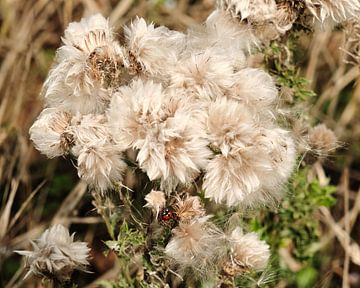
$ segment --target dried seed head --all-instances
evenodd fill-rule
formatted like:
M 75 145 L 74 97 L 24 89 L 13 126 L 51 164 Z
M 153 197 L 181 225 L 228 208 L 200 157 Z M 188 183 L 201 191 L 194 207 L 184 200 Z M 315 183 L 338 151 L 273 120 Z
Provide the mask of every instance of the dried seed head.
M 31 274 L 42 277 L 47 278 L 61 282 L 64 282 L 70 279 L 72 273 L 74 269 L 84 270 L 88 264 L 89 253 L 89 249 L 86 242 L 73 242 L 74 234 L 70 235 L 68 229 L 61 225 L 57 224 L 48 229 L 42 234 L 40 238 L 31 243 L 33 244 L 34 251 L 14 251 L 26 257 L 27 265 L 29 270 L 25 277 L 26 278 Z
M 165 197 L 165 193 L 161 191 L 157 191 L 153 190 L 145 196 L 145 201 L 147 202 L 144 207 L 148 207 L 152 209 L 156 212 L 156 217 L 157 217 L 161 209 L 165 207 L 166 201 Z
M 338 23 L 348 20 L 355 19 L 359 19 L 360 15 L 360 2 L 357 0 L 304 0 L 308 10 L 319 20 L 323 22 L 329 18 Z
M 110 188 L 112 188 L 114 184 L 122 180 L 122 175 L 127 165 L 122 161 L 122 153 L 110 144 L 105 141 L 95 141 L 85 145 L 76 152 L 78 156 L 78 176 L 96 189 L 103 193 Z
M 310 129 L 308 133 L 308 143 L 310 147 L 316 154 L 321 156 L 325 156 L 334 151 L 338 147 L 337 138 L 335 134 L 332 130 L 328 129 L 325 124 L 320 124 Z
M 187 195 L 185 199 L 182 199 L 178 197 L 176 200 L 175 206 L 174 208 L 176 213 L 180 220 L 181 221 L 188 222 L 197 217 L 200 217 L 205 216 L 205 210 L 203 206 L 202 205 L 200 198 L 197 196 L 191 196 Z
M 288 1 L 284 0 L 286 1 L 281 1 L 277 3 L 276 22 L 276 24 L 279 28 L 280 29 L 284 31 L 284 32 L 291 29 L 292 25 L 296 20 L 298 16 L 302 11 L 304 9 L 304 5 L 305 4 L 301 5 L 301 1 Z
M 64 45 L 60 47 L 57 51 L 55 64 L 49 73 L 47 80 L 45 81 L 42 93 L 48 106 L 61 108 L 70 111 L 73 115 L 79 112 L 83 114 L 92 113 L 103 113 L 110 101 L 112 90 L 119 84 L 127 80 L 127 76 L 122 79 L 124 73 L 123 68 L 124 61 L 123 49 L 115 40 L 109 23 L 102 15 L 98 14 L 87 18 L 83 18 L 80 22 L 76 22 L 70 23 L 66 30 L 63 40 Z
M 124 66 L 123 57 L 120 57 L 119 53 L 114 53 L 109 46 L 104 46 L 102 47 L 98 47 L 92 52 L 90 54 L 87 59 L 90 68 L 90 72 L 93 78 L 99 80 L 104 88 L 114 87 L 115 88 L 125 83 L 128 78 L 126 75 Z
M 253 271 L 257 271 L 265 269 L 270 256 L 269 245 L 265 241 L 261 241 L 256 233 L 243 234 L 240 228 L 236 228 L 227 239 L 229 242 L 231 250 L 230 259 L 224 261 L 223 267 L 223 271 L 230 276 L 235 276 L 241 274 L 245 272 Z
M 344 47 L 347 47 L 346 53 L 351 57 L 350 62 L 352 62 L 358 65 L 360 64 L 360 21 L 356 20 L 352 20 L 354 21 L 348 21 L 342 25 L 344 25 L 344 30 L 346 34 L 346 46 Z
M 165 248 L 165 254 L 175 261 L 180 270 L 190 268 L 195 272 L 199 274 L 209 273 L 215 269 L 215 265 L 214 264 L 220 256 L 223 256 L 223 250 L 224 246 L 221 242 L 225 240 L 223 233 L 216 228 L 212 224 L 208 222 L 209 216 L 203 216 L 205 217 L 196 218 L 189 222 L 180 222 L 178 226 L 172 230 L 173 232 L 173 236 Z
M 36 149 L 50 158 L 61 156 L 68 153 L 70 148 L 74 145 L 74 136 L 69 129 L 70 126 L 71 116 L 69 113 L 53 108 L 45 108 L 42 112 L 32 126 L 29 131 L 30 135 L 30 139 L 34 142 Z
M 116 142 L 125 149 L 132 148 L 138 150 L 137 160 L 140 166 L 147 174 L 151 180 L 160 179 L 164 182 L 174 180 L 175 184 L 189 182 L 206 164 L 210 154 L 204 132 L 195 116 L 196 111 L 192 109 L 193 105 L 184 98 L 169 93 L 159 84 L 149 81 L 136 80 L 132 82 L 130 86 L 122 86 L 112 99 L 109 111 L 109 122 Z

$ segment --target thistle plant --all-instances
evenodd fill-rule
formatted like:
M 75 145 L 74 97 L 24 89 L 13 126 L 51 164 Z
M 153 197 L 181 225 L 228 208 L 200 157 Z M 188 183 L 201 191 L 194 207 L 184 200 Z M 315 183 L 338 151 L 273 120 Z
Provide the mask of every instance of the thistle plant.
M 34 251 L 15 251 L 19 254 L 25 256 L 28 268 L 28 271 L 24 278 L 26 278 L 32 274 L 52 280 L 57 285 L 63 283 L 69 280 L 74 269 L 81 270 L 86 270 L 86 266 L 90 263 L 88 262 L 89 254 L 89 249 L 86 242 L 74 242 L 74 234 L 70 235 L 68 229 L 58 223 L 45 231 L 40 238 L 32 242 L 32 244 Z
M 298 156 L 311 151 L 316 157 L 325 156 L 336 148 L 336 136 L 322 124 L 299 135 L 295 130 L 295 124 L 284 120 L 284 109 L 293 109 L 280 101 L 278 80 L 266 70 L 250 66 L 252 52 L 285 35 L 299 24 L 310 27 L 316 22 L 356 20 L 360 11 L 360 3 L 356 1 L 298 1 L 272 0 L 245 1 L 225 0 L 219 2 L 216 9 L 201 26 L 190 29 L 184 33 L 146 23 L 144 19 L 137 17 L 123 29 L 123 41 L 119 40 L 106 19 L 98 14 L 70 24 L 65 31 L 62 45 L 57 52 L 55 62 L 43 87 L 44 109 L 30 129 L 30 137 L 38 151 L 50 158 L 64 156 L 76 159 L 78 176 L 88 184 L 94 198 L 93 203 L 107 224 L 111 240 L 106 242 L 108 247 L 116 252 L 122 265 L 121 286 L 161 287 L 181 281 L 210 282 L 215 286 L 234 287 L 236 278 L 266 269 L 271 254 L 269 245 L 239 220 L 235 224 L 231 215 L 252 213 L 265 207 L 276 208 L 286 194 L 289 178 L 299 165 Z M 223 215 L 221 222 L 218 215 Z

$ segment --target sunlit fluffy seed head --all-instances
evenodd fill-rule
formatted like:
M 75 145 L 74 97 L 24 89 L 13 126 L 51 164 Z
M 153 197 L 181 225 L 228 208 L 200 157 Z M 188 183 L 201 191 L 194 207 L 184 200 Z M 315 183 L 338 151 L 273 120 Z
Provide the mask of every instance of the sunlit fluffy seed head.
M 153 190 L 145 196 L 145 201 L 147 202 L 144 206 L 144 207 L 148 207 L 152 209 L 156 214 L 157 217 L 161 209 L 165 207 L 166 202 L 165 193 L 161 191 L 157 191 Z
M 198 49 L 202 48 L 202 51 L 209 47 L 214 47 L 217 51 L 223 55 L 234 55 L 227 61 L 232 61 L 235 69 L 236 70 L 246 67 L 246 62 L 245 55 L 255 46 L 259 44 L 258 40 L 252 33 L 251 29 L 248 25 L 241 23 L 226 12 L 221 9 L 217 9 L 212 13 L 210 14 L 205 23 L 205 31 L 199 31 L 194 40 L 189 41 Z
M 44 277 L 62 282 L 69 280 L 74 269 L 84 270 L 88 264 L 89 253 L 89 249 L 86 242 L 74 242 L 74 234 L 70 235 L 68 229 L 61 225 L 57 224 L 46 230 L 40 237 L 32 243 L 34 251 L 15 251 L 18 253 L 25 256 L 28 269 L 29 269 L 25 277 L 25 278 L 32 274 L 36 276 Z
M 227 100 L 226 98 L 222 98 L 210 103 L 208 109 L 208 115 L 206 125 L 209 140 L 211 147 L 219 151 L 226 156 L 235 149 L 242 148 L 251 144 L 253 138 L 256 132 L 257 126 L 254 120 L 254 117 L 249 109 L 243 104 L 233 100 Z
M 173 236 L 165 248 L 165 254 L 172 259 L 179 269 L 180 271 L 190 267 L 196 274 L 204 275 L 206 273 L 211 273 L 215 268 L 215 264 L 218 258 L 225 254 L 224 243 L 225 238 L 222 232 L 208 222 L 208 216 L 203 216 L 205 217 L 196 218 L 189 222 L 180 222 L 178 226 L 173 229 Z
M 162 75 L 167 74 L 166 70 L 171 66 L 176 58 L 177 51 L 183 44 L 185 36 L 181 32 L 172 31 L 163 26 L 157 27 L 155 29 L 154 24 L 147 24 L 143 18 L 136 18 L 131 24 L 124 29 L 127 49 L 128 68 L 132 74 L 144 72 L 154 75 Z
M 275 15 L 277 28 L 283 33 L 291 29 L 293 24 L 296 20 L 298 16 L 298 13 L 303 13 L 303 10 L 305 6 L 304 2 L 301 6 L 300 4 L 297 5 L 295 1 L 282 0 L 277 2 L 277 10 Z M 297 2 L 301 3 L 301 0 Z
M 199 197 L 197 196 L 191 196 L 187 195 L 183 200 L 179 196 L 176 200 L 174 207 L 174 209 L 181 222 L 188 222 L 194 219 L 194 218 L 201 217 L 205 216 L 205 210 L 203 206 Z
M 115 77 L 115 75 L 124 63 L 124 51 L 114 39 L 113 33 L 108 21 L 104 17 L 99 14 L 87 18 L 83 18 L 80 22 L 76 22 L 70 23 L 68 27 L 65 31 L 65 37 L 62 39 L 65 45 L 59 49 L 58 55 L 59 61 L 77 60 L 81 54 L 86 60 L 86 65 L 84 67 L 90 75 L 94 81 L 98 80 L 105 81 L 105 82 Z M 102 83 L 106 85 L 110 83 Z
M 247 207 L 255 207 L 261 204 L 271 206 L 275 205 L 282 199 L 285 190 L 283 186 L 290 177 L 295 165 L 296 159 L 296 146 L 289 132 L 280 128 L 260 128 L 258 134 L 254 139 L 254 146 L 249 148 L 249 150 L 245 152 L 245 156 L 251 164 L 257 176 L 260 181 L 260 185 L 256 191 L 256 193 L 248 193 L 242 202 L 242 206 Z
M 102 192 L 114 186 L 113 184 L 122 180 L 122 175 L 126 167 L 126 166 L 122 159 L 122 150 L 112 141 L 112 137 L 108 128 L 107 120 L 104 115 L 99 115 L 89 114 L 87 115 L 78 115 L 73 118 L 71 130 L 75 138 L 75 145 L 71 151 L 77 158 L 78 164 L 78 173 L 79 177 L 95 188 Z
M 95 82 L 83 69 L 83 64 L 79 65 L 69 62 L 62 62 L 55 66 L 51 69 L 42 89 L 42 94 L 44 97 L 46 107 L 63 109 L 68 111 L 74 115 L 79 112 L 83 114 L 94 113 L 102 113 L 108 105 L 111 97 L 111 93 L 105 89 L 101 87 L 100 83 Z
M 334 151 L 338 146 L 337 138 L 334 132 L 328 128 L 327 128 L 325 124 L 319 124 L 309 130 L 307 138 L 308 138 L 308 143 L 313 152 L 314 152 L 319 155 L 325 156 Z
M 234 83 L 232 87 L 228 93 L 228 97 L 236 100 L 247 105 L 250 109 L 259 114 L 269 117 L 273 114 L 273 107 L 278 94 L 276 86 L 272 78 L 269 74 L 264 71 L 260 69 L 250 68 L 245 68 L 236 73 L 234 79 Z
M 101 14 L 97 14 L 86 18 L 82 18 L 80 22 L 73 22 L 69 24 L 65 31 L 63 40 L 66 45 L 78 47 L 79 50 L 86 51 L 90 53 L 97 47 L 103 46 L 108 41 L 113 40 L 113 36 L 108 20 L 104 18 Z
M 251 22 L 262 22 L 268 20 L 273 19 L 276 12 L 276 4 L 274 0 L 244 0 L 246 1 L 240 0 L 223 0 L 219 2 L 219 6 L 226 11 L 228 11 L 233 17 L 237 17 L 243 20 L 247 20 Z
M 233 82 L 232 75 L 233 77 L 233 70 L 232 63 L 225 58 L 225 57 L 213 54 L 211 48 L 202 53 L 195 53 L 185 59 L 180 59 L 174 68 L 171 74 L 171 86 L 173 87 L 186 89 L 187 93 L 201 99 L 215 99 L 222 96 L 227 89 L 230 88 Z
M 277 18 L 279 15 L 277 4 L 275 0 L 249 0 L 245 1 L 239 0 L 220 0 L 218 3 L 219 9 L 225 11 L 231 18 L 236 19 L 247 25 L 250 28 L 252 33 L 263 42 L 266 43 L 278 37 L 279 33 L 283 33 L 290 29 L 292 22 L 289 26 L 279 22 L 282 19 Z
M 296 146 L 289 132 L 283 129 L 279 128 L 268 129 L 262 128 L 254 139 L 254 150 L 249 150 L 248 158 L 253 155 L 257 173 L 258 176 L 261 181 L 261 189 L 256 193 L 249 193 L 242 203 L 247 206 L 255 206 L 259 204 L 271 205 L 277 203 L 282 199 L 284 191 L 283 186 L 291 175 L 295 166 L 296 158 Z M 260 159 L 257 163 L 255 159 Z
M 264 241 L 260 240 L 258 235 L 254 233 L 243 234 L 240 228 L 236 228 L 227 239 L 229 243 L 231 251 L 230 256 L 228 260 L 224 262 L 224 268 L 225 272 L 230 271 L 233 275 L 229 276 L 236 276 L 236 275 L 252 271 L 259 271 L 265 269 L 267 265 L 270 256 L 269 245 Z
M 174 178 L 183 183 L 190 181 L 206 165 L 211 153 L 207 147 L 208 143 L 198 121 L 193 115 L 193 109 L 184 97 L 178 97 L 174 95 L 169 95 L 168 91 L 164 91 L 160 84 L 149 81 L 136 80 L 129 86 L 120 88 L 118 93 L 114 95 L 108 115 L 113 134 L 117 143 L 126 149 L 133 148 L 138 150 L 137 160 L 140 166 L 147 174 L 151 180 L 160 178 L 164 181 Z
M 105 115 L 99 114 L 88 114 L 84 115 L 78 114 L 72 118 L 70 130 L 74 136 L 76 145 L 79 147 L 95 142 L 102 141 L 111 142 L 112 138 L 108 125 L 107 119 Z M 76 148 L 75 150 L 75 156 L 76 154 Z
M 203 185 L 203 189 L 205 190 L 205 197 L 213 200 L 217 203 L 226 202 L 227 206 L 240 205 L 250 193 L 256 193 L 260 188 L 261 183 L 258 175 L 252 166 L 252 164 L 248 159 L 237 156 L 226 156 L 219 154 L 214 157 L 209 163 L 207 167 Z
M 215 156 L 209 163 L 207 167 L 203 185 L 205 192 L 205 197 L 213 199 L 217 203 L 226 202 L 227 206 L 240 205 L 243 207 L 254 206 L 261 204 L 270 205 L 275 201 L 281 199 L 283 189 L 281 186 L 286 182 L 292 171 L 295 161 L 296 154 L 294 143 L 288 132 L 279 128 L 274 129 L 258 128 L 257 132 L 251 137 L 249 142 L 242 146 L 232 148 L 228 156 L 221 154 Z
M 111 95 L 107 88 L 115 84 L 119 84 L 118 81 L 122 72 L 123 60 L 123 50 L 114 40 L 107 20 L 99 14 L 88 18 L 84 18 L 79 22 L 70 23 L 69 27 L 65 31 L 65 35 L 63 39 L 64 45 L 58 49 L 56 57 L 56 63 L 51 70 L 47 79 L 44 84 L 42 92 L 45 98 L 46 105 L 50 107 L 61 107 L 74 113 L 79 112 L 84 113 L 103 112 L 109 102 Z
M 78 158 L 77 160 L 78 176 L 94 188 L 99 190 L 101 193 L 114 186 L 113 185 L 122 180 L 122 175 L 127 165 L 122 161 L 122 153 L 110 144 L 105 141 L 94 141 L 79 148 L 75 146 L 78 150 L 77 152 Z
M 68 153 L 69 149 L 73 146 L 74 142 L 74 137 L 69 128 L 71 117 L 70 113 L 53 108 L 44 109 L 32 126 L 29 131 L 30 137 L 34 144 L 36 149 L 50 158 L 61 156 Z
M 342 22 L 348 20 L 355 19 L 359 19 L 360 15 L 360 2 L 357 0 L 305 0 L 305 3 L 310 12 L 319 20 L 323 22 L 328 19 L 331 19 L 336 22 Z

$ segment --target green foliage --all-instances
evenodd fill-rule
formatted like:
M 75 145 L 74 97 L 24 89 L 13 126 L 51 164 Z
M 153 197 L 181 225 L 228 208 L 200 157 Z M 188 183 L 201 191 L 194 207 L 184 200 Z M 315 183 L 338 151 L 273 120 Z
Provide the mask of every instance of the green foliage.
M 279 269 L 279 273 L 286 275 L 290 284 L 300 287 L 312 287 L 318 277 L 319 260 L 320 252 L 318 248 L 318 243 L 320 235 L 318 220 L 314 216 L 315 211 L 321 206 L 332 207 L 335 203 L 335 199 L 333 195 L 336 190 L 335 186 L 321 186 L 318 180 L 308 178 L 309 168 L 301 168 L 293 177 L 292 181 L 289 185 L 289 194 L 283 202 L 276 212 L 269 211 L 259 218 L 255 218 L 250 221 L 252 229 L 260 233 L 265 240 L 269 243 L 273 250 L 274 260 L 274 270 Z M 286 265 L 280 261 L 281 257 L 277 256 L 280 249 L 285 249 L 289 251 L 294 260 L 300 264 L 302 268 L 297 272 L 290 271 Z
M 300 75 L 300 68 L 293 65 L 291 51 L 296 50 L 294 39 L 288 39 L 286 46 L 276 42 L 274 42 L 264 51 L 265 55 L 265 63 L 270 73 L 274 76 L 277 81 L 277 84 L 281 87 L 285 87 L 290 89 L 292 93 L 293 98 L 291 102 L 297 104 L 317 95 L 312 90 L 308 88 L 308 80 Z
M 116 252 L 118 256 L 128 261 L 129 261 L 134 254 L 145 245 L 145 237 L 143 233 L 139 230 L 131 229 L 127 223 L 128 222 L 123 222 L 121 226 L 120 225 L 120 230 L 116 240 L 114 241 L 110 240 L 105 242 L 108 248 Z

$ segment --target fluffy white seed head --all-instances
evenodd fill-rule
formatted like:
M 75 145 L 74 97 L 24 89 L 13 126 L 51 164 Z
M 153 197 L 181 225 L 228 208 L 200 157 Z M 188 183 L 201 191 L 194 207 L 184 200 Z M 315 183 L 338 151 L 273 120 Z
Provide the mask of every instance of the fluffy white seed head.
M 290 132 L 280 128 L 266 129 L 268 128 L 262 128 L 254 139 L 254 148 L 249 150 L 247 154 L 249 158 L 252 156 L 253 158 L 252 162 L 255 163 L 255 170 L 257 175 L 261 182 L 260 189 L 255 193 L 249 193 L 243 201 L 243 206 L 255 206 L 259 204 L 271 205 L 279 202 L 282 198 L 284 194 L 284 185 L 293 171 L 296 160 L 296 149 L 294 141 L 289 133 Z
M 267 20 L 271 20 L 274 18 L 276 11 L 276 4 L 275 0 L 223 0 L 218 2 L 220 8 L 224 9 L 224 10 L 229 12 L 233 17 L 237 17 L 242 20 L 246 19 L 251 22 L 255 22 L 259 23 L 263 22 Z
M 206 47 L 215 47 L 219 54 L 226 55 L 232 55 L 231 60 L 233 61 L 235 70 L 243 68 L 246 66 L 246 61 L 245 56 L 253 47 L 259 44 L 258 39 L 254 36 L 250 27 L 244 23 L 240 23 L 225 11 L 222 9 L 217 9 L 212 13 L 210 14 L 205 23 L 205 28 L 203 32 L 199 31 L 199 32 L 190 43 L 195 43 L 199 47 L 205 48 Z
M 171 86 L 173 87 L 186 89 L 186 95 L 191 95 L 196 98 L 205 99 L 215 99 L 222 96 L 226 90 L 230 88 L 233 82 L 232 75 L 233 77 L 233 67 L 231 61 L 229 61 L 223 56 L 218 56 L 209 49 L 202 53 L 195 53 L 188 57 L 179 59 L 171 74 Z
M 79 22 L 70 23 L 68 28 L 65 31 L 65 35 L 63 39 L 64 45 L 58 49 L 56 57 L 56 63 L 51 70 L 43 88 L 43 93 L 47 106 L 52 107 L 61 107 L 73 113 L 79 112 L 84 114 L 103 112 L 109 102 L 112 93 L 105 88 L 112 86 L 119 76 L 124 60 L 122 49 L 115 41 L 107 20 L 99 14 L 87 18 L 84 18 Z
M 195 273 L 200 274 L 211 273 L 215 268 L 215 264 L 218 258 L 222 256 L 225 251 L 222 251 L 225 246 L 220 244 L 224 243 L 225 238 L 222 232 L 208 222 L 208 216 L 203 216 L 205 217 L 196 218 L 189 222 L 181 222 L 177 227 L 173 229 L 173 236 L 165 248 L 165 254 L 173 260 L 178 267 L 180 271 L 190 267 Z
M 70 23 L 64 33 L 63 41 L 66 45 L 71 46 L 78 47 L 79 50 L 84 51 L 90 53 L 98 47 L 104 46 L 114 40 L 111 28 L 107 19 L 105 19 L 101 14 L 97 14 L 86 18 L 82 18 L 80 22 L 74 22 Z
M 261 184 L 259 176 L 253 166 L 252 162 L 244 157 L 236 156 L 226 156 L 219 154 L 214 157 L 210 162 L 207 167 L 203 185 L 205 192 L 205 197 L 213 200 L 217 203 L 226 202 L 227 206 L 241 205 L 249 194 L 259 191 Z
M 112 187 L 116 182 L 120 182 L 122 179 L 122 175 L 126 167 L 126 166 L 122 159 L 122 154 L 115 149 L 112 145 L 110 145 L 104 141 L 97 141 L 90 144 L 86 144 L 77 151 L 78 156 L 77 165 L 79 177 L 96 189 L 98 189 L 103 192 Z
M 337 138 L 334 132 L 328 128 L 327 128 L 325 124 L 320 124 L 310 129 L 307 136 L 307 140 L 308 144 L 312 150 L 312 151 L 321 156 L 325 156 L 332 152 L 338 147 Z
M 233 85 L 227 95 L 229 98 L 234 99 L 248 106 L 253 112 L 258 114 L 263 115 L 268 118 L 272 116 L 274 108 L 274 103 L 278 95 L 277 89 L 273 80 L 269 74 L 262 70 L 253 68 L 245 68 L 236 73 L 234 80 Z
M 230 259 L 225 265 L 231 266 L 238 274 L 251 271 L 259 271 L 265 269 L 267 265 L 270 256 L 269 245 L 264 241 L 260 240 L 258 235 L 254 232 L 245 234 L 244 235 L 240 228 L 236 228 L 227 239 L 229 242 L 231 249 Z
M 254 120 L 254 116 L 248 108 L 244 104 L 231 100 L 227 100 L 226 98 L 222 98 L 210 103 L 208 109 L 208 114 L 206 122 L 206 127 L 209 141 L 212 147 L 219 151 L 226 156 L 235 149 L 243 148 L 251 144 L 257 128 L 259 127 Z
M 279 18 L 278 6 L 275 0 L 245 0 L 247 1 L 239 0 L 222 0 L 218 1 L 219 10 L 222 11 L 235 21 L 241 22 L 241 25 L 247 25 L 253 35 L 263 42 L 268 42 L 278 37 L 280 33 L 284 33 L 291 28 L 291 24 L 287 25 L 283 23 L 283 19 Z
M 42 277 L 53 279 L 62 282 L 69 280 L 74 269 L 84 270 L 88 264 L 89 253 L 89 249 L 86 242 L 74 242 L 74 234 L 70 235 L 68 229 L 61 225 L 57 224 L 46 230 L 40 237 L 32 243 L 34 251 L 15 251 L 18 253 L 26 257 L 27 266 L 29 270 L 25 277 L 26 278 L 31 274 Z
M 30 137 L 34 144 L 36 149 L 50 158 L 61 156 L 67 153 L 74 143 L 74 137 L 69 128 L 70 123 L 71 119 L 71 115 L 68 113 L 55 108 L 47 108 L 42 111 L 38 118 L 31 127 L 29 131 Z
M 205 216 L 206 212 L 203 206 L 199 197 L 197 196 L 191 196 L 187 195 L 184 199 L 177 197 L 174 205 L 174 209 L 181 222 L 188 222 L 193 220 L 194 218 L 201 217 Z
M 73 119 L 71 130 L 75 138 L 75 145 L 72 149 L 72 153 L 77 157 L 78 163 L 78 173 L 79 177 L 95 188 L 103 192 L 109 188 L 113 187 L 113 184 L 122 180 L 122 175 L 126 167 L 126 166 L 122 159 L 122 150 L 112 141 L 112 137 L 108 128 L 107 118 L 103 115 L 88 114 L 83 116 L 79 115 Z
M 193 115 L 193 108 L 187 103 L 186 99 L 167 93 L 160 85 L 150 81 L 136 80 L 129 86 L 120 88 L 119 92 L 115 94 L 108 113 L 113 135 L 117 143 L 126 149 L 131 148 L 138 150 L 137 160 L 140 166 L 147 174 L 151 180 L 160 178 L 164 181 L 174 178 L 183 183 L 187 182 L 207 164 L 207 160 L 211 154 L 207 146 L 207 141 L 199 123 Z
M 106 116 L 101 114 L 88 114 L 84 115 L 78 114 L 72 118 L 71 126 L 70 129 L 75 138 L 75 144 L 79 147 L 83 146 L 87 144 L 91 144 L 93 142 L 103 141 L 110 142 L 112 141 L 112 136 L 110 132 Z M 76 156 L 76 149 L 74 149 L 75 154 Z
M 178 50 L 180 50 L 183 45 L 184 39 L 185 36 L 180 32 L 172 31 L 163 26 L 157 27 L 155 29 L 154 24 L 147 24 L 143 18 L 136 18 L 131 24 L 124 29 L 127 48 L 128 67 L 133 74 L 145 72 L 151 75 L 166 75 L 168 74 L 167 70 L 171 67 L 176 59 Z
M 282 186 L 290 175 L 294 165 L 296 156 L 294 143 L 287 131 L 278 128 L 272 129 L 258 128 L 249 142 L 244 145 L 232 148 L 227 156 L 222 154 L 216 155 L 209 163 L 207 167 L 203 185 L 205 192 L 205 197 L 213 199 L 216 203 L 226 202 L 228 206 L 236 205 L 240 205 L 245 207 L 260 204 L 272 204 L 272 202 L 281 198 L 282 194 Z
M 159 213 L 162 208 L 165 207 L 166 202 L 165 193 L 161 191 L 157 191 L 153 190 L 145 196 L 145 201 L 147 202 L 144 207 L 148 207 L 152 209 L 156 214 L 157 217 Z
M 322 22 L 328 19 L 330 19 L 336 22 L 342 22 L 348 20 L 355 19 L 359 19 L 360 15 L 360 2 L 357 0 L 305 0 L 306 6 L 315 17 Z

